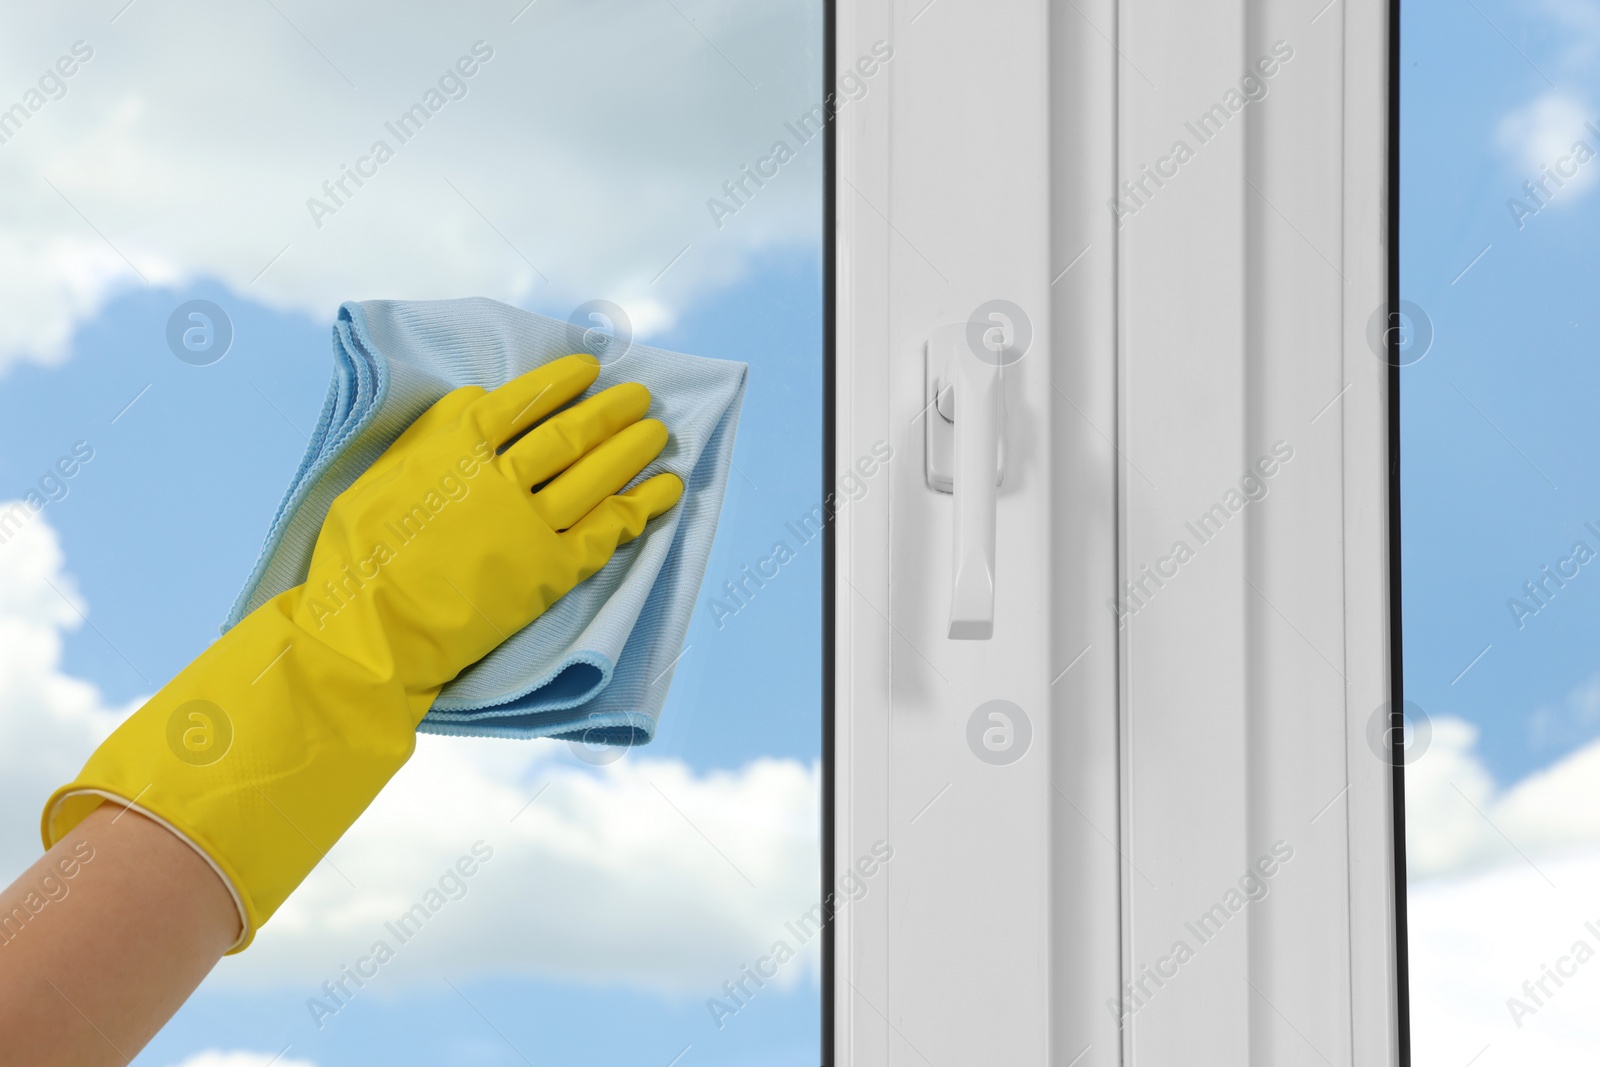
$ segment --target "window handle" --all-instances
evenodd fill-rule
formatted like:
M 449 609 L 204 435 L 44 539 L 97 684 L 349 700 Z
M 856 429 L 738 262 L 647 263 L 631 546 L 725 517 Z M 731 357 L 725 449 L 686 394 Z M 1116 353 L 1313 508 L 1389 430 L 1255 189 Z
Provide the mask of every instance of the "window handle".
M 989 640 L 993 635 L 996 545 L 997 486 L 1003 475 L 1001 433 L 1003 402 L 1002 380 L 999 365 L 979 358 L 968 343 L 966 323 L 936 328 L 928 343 L 927 479 L 930 487 L 953 494 L 953 565 L 948 637 L 954 640 Z

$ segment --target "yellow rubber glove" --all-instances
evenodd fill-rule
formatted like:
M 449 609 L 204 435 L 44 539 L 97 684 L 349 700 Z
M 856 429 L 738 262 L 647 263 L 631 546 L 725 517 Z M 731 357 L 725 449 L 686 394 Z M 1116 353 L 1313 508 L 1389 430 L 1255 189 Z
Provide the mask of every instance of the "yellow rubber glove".
M 666 445 L 667 428 L 646 415 L 650 393 L 636 382 L 617 385 L 547 419 L 593 383 L 600 367 L 592 357 L 573 354 L 492 390 L 460 388 L 435 403 L 332 505 L 316 543 L 306 582 L 264 603 L 203 653 L 104 741 L 75 780 L 52 795 L 42 817 L 42 837 L 48 849 L 107 798 L 130 804 L 186 838 L 224 878 L 239 905 L 243 932 L 231 951 L 240 951 L 409 757 L 415 746 L 415 728 L 443 686 L 604 565 L 616 550 L 679 500 L 683 483 L 666 473 L 619 493 Z

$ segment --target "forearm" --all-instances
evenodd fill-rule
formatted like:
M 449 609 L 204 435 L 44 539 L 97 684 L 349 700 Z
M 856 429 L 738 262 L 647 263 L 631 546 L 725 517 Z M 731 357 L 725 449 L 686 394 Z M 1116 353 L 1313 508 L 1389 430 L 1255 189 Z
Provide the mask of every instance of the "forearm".
M 225 885 L 200 854 L 160 824 L 108 802 L 95 810 L 0 895 L 0 1044 L 0 1067 L 84 1067 L 126 1064 L 179 1007 L 239 935 L 239 913 Z

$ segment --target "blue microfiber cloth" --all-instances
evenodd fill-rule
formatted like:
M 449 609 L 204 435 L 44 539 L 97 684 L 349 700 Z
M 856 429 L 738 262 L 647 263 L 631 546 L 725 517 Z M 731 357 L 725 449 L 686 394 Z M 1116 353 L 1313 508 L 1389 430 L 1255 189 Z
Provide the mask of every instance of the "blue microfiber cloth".
M 650 523 L 641 537 L 619 549 L 609 564 L 444 688 L 418 729 L 432 733 L 522 738 L 549 736 L 609 744 L 640 744 L 653 737 L 673 669 L 682 649 L 720 513 L 746 380 L 746 364 L 690 356 L 618 340 L 607 350 L 586 349 L 575 327 L 488 299 L 434 301 L 361 301 L 342 304 L 333 330 L 334 378 L 316 429 L 271 527 L 256 564 L 223 627 L 224 632 L 269 598 L 304 581 L 317 535 L 332 500 L 370 466 L 397 436 L 441 396 L 465 384 L 491 388 L 573 351 L 595 350 L 603 369 L 586 396 L 622 381 L 641 381 L 652 393 L 651 414 L 669 426 L 670 442 L 637 480 L 671 470 L 686 487 L 680 504 Z

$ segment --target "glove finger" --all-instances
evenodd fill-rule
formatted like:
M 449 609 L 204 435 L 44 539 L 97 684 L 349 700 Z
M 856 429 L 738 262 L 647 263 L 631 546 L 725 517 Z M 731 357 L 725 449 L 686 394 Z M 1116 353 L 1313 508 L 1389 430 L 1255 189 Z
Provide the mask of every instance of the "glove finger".
M 625 428 L 594 448 L 533 496 L 534 507 L 551 529 L 564 530 L 571 526 L 611 495 L 618 492 L 661 452 L 668 440 L 668 428 L 659 420 L 645 419 Z
M 485 395 L 473 405 L 470 414 L 476 427 L 492 445 L 498 446 L 578 396 L 594 382 L 599 372 L 599 361 L 589 354 L 574 354 L 559 359 L 521 375 Z
M 647 522 L 671 509 L 679 500 L 683 492 L 683 484 L 676 474 L 663 473 L 650 478 L 627 492 L 607 497 L 561 536 L 577 552 L 580 562 L 580 579 L 589 577 L 608 562 L 618 546 L 633 540 L 643 531 Z
M 598 446 L 645 416 L 651 402 L 647 387 L 630 381 L 613 386 L 550 418 L 509 447 L 501 457 L 503 465 L 509 464 L 511 475 L 518 484 L 530 488 L 558 475 Z

